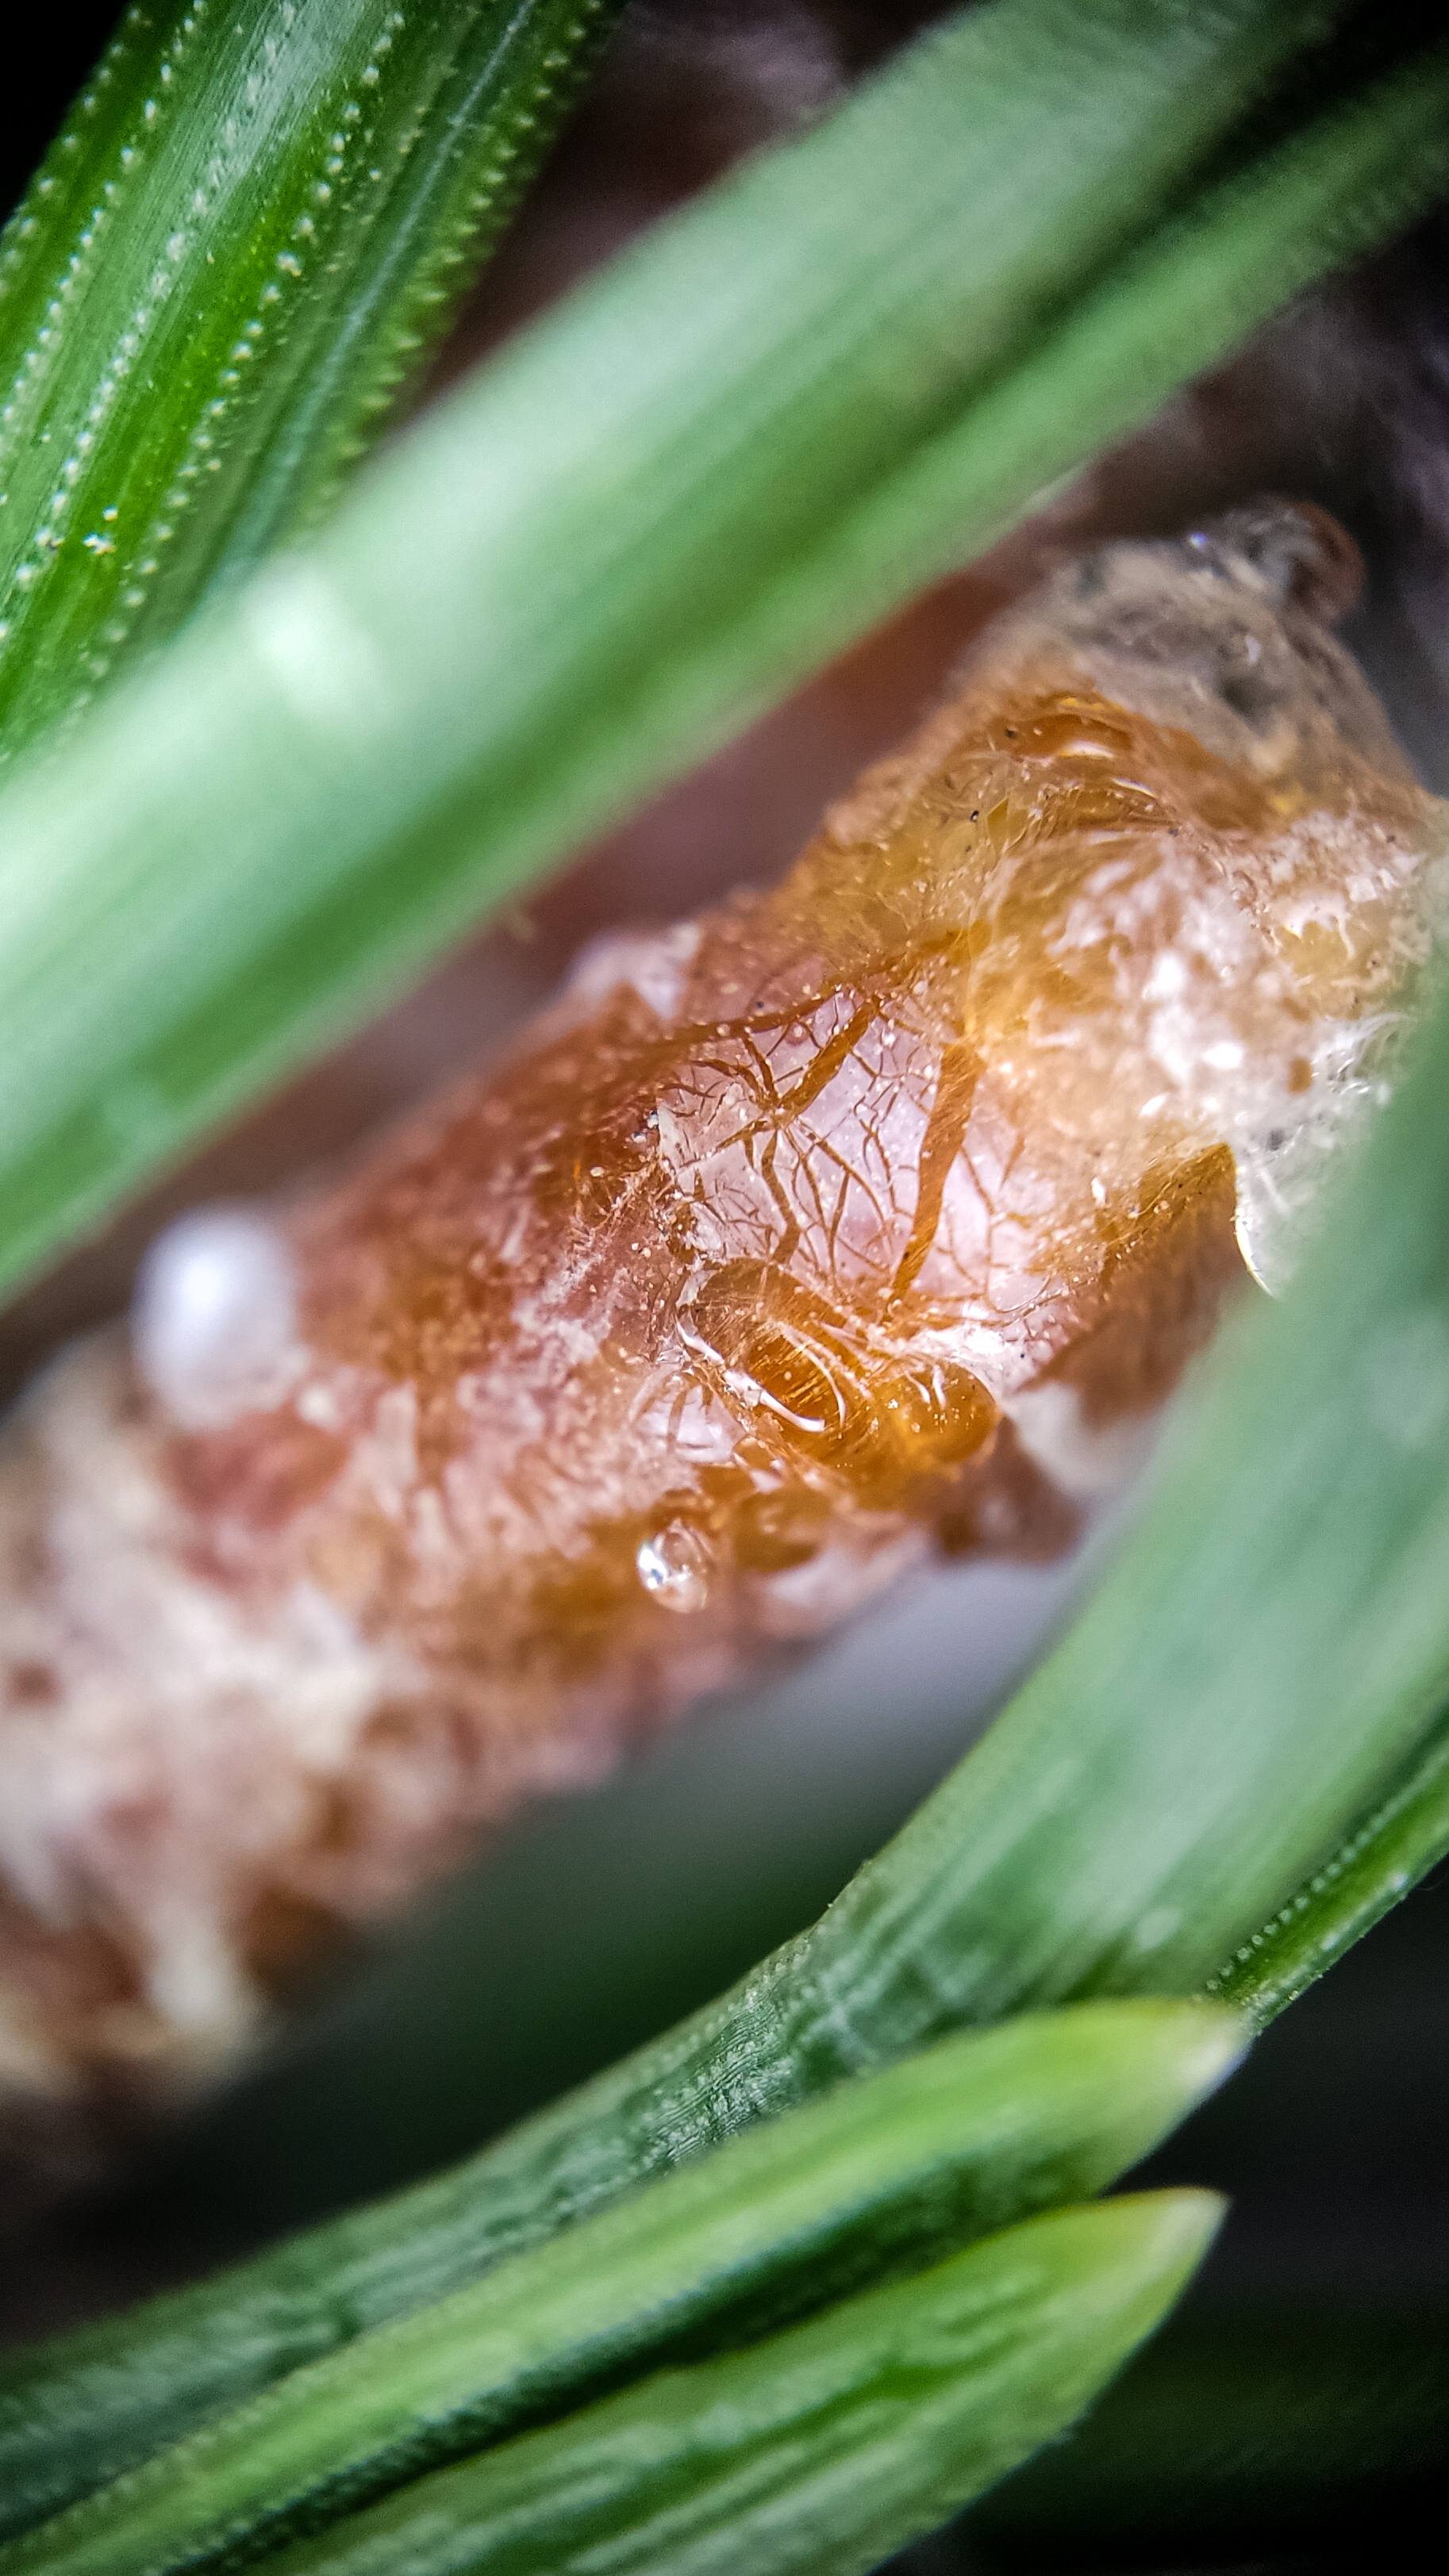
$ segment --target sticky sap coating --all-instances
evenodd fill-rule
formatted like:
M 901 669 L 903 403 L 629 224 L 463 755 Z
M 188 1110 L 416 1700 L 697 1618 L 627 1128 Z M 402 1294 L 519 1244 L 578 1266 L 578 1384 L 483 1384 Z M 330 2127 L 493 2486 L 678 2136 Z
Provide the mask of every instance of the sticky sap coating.
M 227 2056 L 314 1943 L 400 1904 L 526 1794 L 600 1776 L 628 1740 L 793 1639 L 826 1629 L 931 1549 L 1053 1554 L 1116 1478 L 1244 1262 L 1273 1277 L 1342 1130 L 1391 1075 L 1393 1035 L 1429 950 L 1442 892 L 1443 811 L 1415 785 L 1360 674 L 1320 619 L 1334 551 L 1310 516 L 1271 506 L 1170 544 L 1114 546 L 1065 570 L 989 632 L 941 710 L 841 803 L 780 888 L 597 951 L 503 1070 L 464 1083 L 366 1154 L 349 1175 L 281 1209 L 215 1218 L 152 1260 L 133 1351 L 116 1332 L 76 1348 L 28 1402 L 0 1466 L 0 1567 L 11 1675 L 0 1739 L 0 1862 L 6 1917 L 0 2036 L 13 2085 L 62 2093 L 101 2068 L 165 2072 Z M 224 1241 L 268 1295 L 231 1298 Z

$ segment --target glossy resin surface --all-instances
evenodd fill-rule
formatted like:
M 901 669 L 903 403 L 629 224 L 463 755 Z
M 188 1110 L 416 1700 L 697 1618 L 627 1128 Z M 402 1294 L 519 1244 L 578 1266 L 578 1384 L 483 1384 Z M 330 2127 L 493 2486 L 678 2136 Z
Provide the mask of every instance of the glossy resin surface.
M 1131 1466 L 1144 1428 L 1248 1263 L 1270 1289 L 1289 1273 L 1334 1148 L 1391 1079 L 1395 1038 L 1443 906 L 1444 810 L 1416 785 L 1366 684 L 1327 626 L 1346 581 L 1343 541 L 1317 513 L 1264 504 L 1170 543 L 1115 544 L 1074 564 L 992 627 L 939 712 L 835 809 L 784 883 L 662 932 L 596 944 L 554 1009 L 500 1071 L 451 1091 L 333 1182 L 280 1207 L 199 1212 L 153 1248 L 132 1321 L 67 1353 L 19 1409 L 0 1451 L 0 2083 L 34 2099 L 224 2060 L 316 1942 L 400 1904 L 527 1794 L 599 1776 L 629 1739 L 775 1650 L 834 1625 L 931 1549 L 1052 1555 Z

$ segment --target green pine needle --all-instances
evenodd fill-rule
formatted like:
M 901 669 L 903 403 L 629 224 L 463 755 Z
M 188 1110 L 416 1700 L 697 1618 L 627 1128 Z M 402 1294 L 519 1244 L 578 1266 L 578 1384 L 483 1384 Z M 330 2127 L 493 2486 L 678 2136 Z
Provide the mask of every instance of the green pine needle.
M 1188 184 L 1324 10 L 1258 0 L 1000 0 L 938 30 L 807 138 L 760 159 L 571 298 L 380 461 L 310 550 L 271 569 L 78 726 L 61 759 L 31 758 L 0 797 L 0 1280 L 15 1280 L 212 1124 L 368 1011 L 494 902 L 682 766 L 1030 502 L 1043 477 L 1082 460 L 1311 276 L 1406 220 L 1449 167 L 1449 46 L 1439 46 L 1338 109 L 1320 107 L 1228 182 Z M 1099 328 L 1080 309 L 1089 284 L 1103 297 Z M 1139 254 L 1173 207 L 1176 227 Z
M 276 2576 L 555 2576 L 607 2567 L 610 2576 L 716 2576 L 727 2567 L 758 2576 L 859 2576 L 957 2510 L 1071 2423 L 1178 2297 L 1218 2228 L 1222 2204 L 1205 2192 L 1133 2197 L 1038 2218 L 899 2285 L 876 2289 L 743 2353 L 661 2374 L 464 2466 L 439 2473 L 271 2562 Z
M 1149 2150 L 1236 2062 L 1242 2039 L 1236 2019 L 1213 2006 L 1141 2004 L 1089 2007 L 952 2042 L 744 2136 L 471 2285 L 342 2346 L 0 2553 L 4 2576 L 160 2576 L 276 2546 L 437 2463 L 495 2442 L 519 2423 L 555 2416 L 682 2349 L 741 2342 L 885 2275 L 913 2269 L 1032 2212 L 1096 2192 Z M 0 2402 L 0 2476 L 11 2529 L 165 2441 L 206 2403 L 204 2350 L 186 2367 L 187 2299 L 169 2302 L 170 2372 L 154 2353 L 130 2389 L 128 2425 L 102 2376 L 68 2386 L 69 2450 L 37 2458 L 35 2384 Z M 245 2350 L 227 2356 L 234 2386 Z
M 621 1 L 614 0 L 298 0 L 169 0 L 131 8 L 0 241 L 0 752 L 4 760 L 178 626 L 200 600 L 320 519 L 348 471 L 405 395 L 555 131 Z
M 1261 2029 L 1301 1994 L 1449 1854 L 1449 1727 L 1441 1723 L 1388 1791 L 1270 1918 L 1238 1945 L 1231 1958 L 1206 1980 L 1204 1992 L 1235 2004 Z

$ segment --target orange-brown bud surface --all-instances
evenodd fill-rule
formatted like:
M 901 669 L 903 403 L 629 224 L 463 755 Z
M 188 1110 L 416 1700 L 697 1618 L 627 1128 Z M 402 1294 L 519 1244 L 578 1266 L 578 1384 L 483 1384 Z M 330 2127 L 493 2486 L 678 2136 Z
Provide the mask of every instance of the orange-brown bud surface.
M 1051 1553 L 1113 1478 L 1247 1260 L 1271 1288 L 1291 1265 L 1326 1155 L 1390 1075 L 1393 1037 L 1442 901 L 1443 810 L 1416 786 L 1361 675 L 1323 623 L 1343 557 L 1311 515 L 1269 504 L 1171 544 L 1114 545 L 1070 567 L 991 629 L 940 711 L 833 811 L 784 884 L 677 927 L 589 952 L 560 1003 L 500 1071 L 456 1088 L 330 1184 L 272 1209 L 201 1212 L 154 1247 L 132 1321 L 67 1353 L 19 1410 L 0 1457 L 0 2080 L 60 2094 L 107 2068 L 171 2070 L 228 2056 L 312 1937 L 395 1908 L 528 1794 L 602 1774 L 623 1744 L 785 1641 L 827 1629 L 932 1547 Z

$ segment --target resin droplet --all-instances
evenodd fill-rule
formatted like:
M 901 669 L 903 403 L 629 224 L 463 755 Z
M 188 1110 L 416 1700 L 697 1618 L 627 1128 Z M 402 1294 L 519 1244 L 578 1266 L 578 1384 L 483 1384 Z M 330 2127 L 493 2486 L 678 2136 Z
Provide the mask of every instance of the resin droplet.
M 273 1211 L 203 1213 L 163 1236 L 144 1273 L 133 1327 L 80 1344 L 35 1388 L 0 1444 L 0 2085 L 59 2094 L 226 2060 L 317 1943 L 402 1903 L 529 1794 L 595 1778 L 646 1727 L 850 1613 L 930 1550 L 1050 1555 L 1131 1466 L 1149 1420 L 1245 1267 L 1281 1276 L 1344 1131 L 1392 1079 L 1395 1039 L 1443 907 L 1444 810 L 1415 785 L 1362 678 L 1317 614 L 1342 600 L 1347 554 L 1312 516 L 1273 504 L 1167 543 L 1113 546 L 1067 569 L 990 629 L 945 706 L 838 806 L 785 882 L 673 929 L 596 944 L 567 994 L 500 1071 L 452 1090 L 340 1180 Z
M 640 1543 L 635 1560 L 639 1580 L 646 1593 L 662 1607 L 682 1614 L 703 1610 L 708 1599 L 710 1563 L 708 1548 L 698 1532 L 685 1523 L 675 1520 Z

